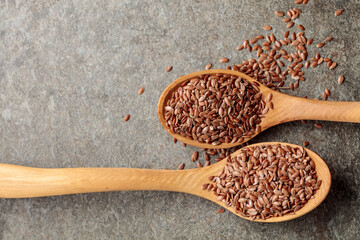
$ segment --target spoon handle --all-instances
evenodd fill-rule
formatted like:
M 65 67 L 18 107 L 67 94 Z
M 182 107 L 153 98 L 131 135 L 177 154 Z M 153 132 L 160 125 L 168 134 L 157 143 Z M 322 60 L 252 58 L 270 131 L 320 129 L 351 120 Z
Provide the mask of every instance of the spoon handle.
M 118 191 L 145 190 L 175 191 L 184 192 L 188 192 L 192 187 L 189 182 L 196 179 L 196 175 L 194 170 L 159 170 L 145 169 L 123 168 L 60 168 L 56 169 L 34 168 L 4 164 L 0 164 L 0 198 L 22 198 L 48 196 L 70 194 L 95 192 Z
M 297 120 L 317 120 L 330 121 L 347 122 L 360 123 L 360 102 L 351 102 L 329 101 L 318 100 L 295 97 L 286 95 L 286 97 L 278 98 L 274 104 L 275 109 L 278 116 L 284 116 L 281 122 L 285 122 Z M 283 95 L 285 94 L 277 93 Z

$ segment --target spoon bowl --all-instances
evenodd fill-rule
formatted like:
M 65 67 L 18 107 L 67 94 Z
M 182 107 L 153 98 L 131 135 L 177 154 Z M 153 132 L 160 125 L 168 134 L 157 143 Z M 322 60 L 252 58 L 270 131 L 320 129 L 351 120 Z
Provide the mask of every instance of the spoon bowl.
M 209 177 L 217 175 L 225 166 L 227 160 L 223 160 L 210 166 L 196 169 L 182 170 L 159 170 L 145 169 L 123 168 L 64 168 L 54 169 L 34 168 L 4 164 L 0 164 L 0 198 L 23 198 L 82 193 L 116 191 L 149 190 L 182 192 L 202 197 L 212 201 L 233 213 L 243 218 L 250 220 L 249 218 L 237 214 L 232 207 L 228 207 L 222 202 L 216 200 L 217 196 L 213 192 L 209 192 L 202 189 L 203 184 L 209 183 Z M 291 215 L 284 215 L 280 217 L 274 217 L 264 220 L 259 219 L 252 221 L 263 222 L 277 222 L 286 221 L 297 218 L 315 209 L 326 197 L 329 191 L 331 184 L 331 175 L 328 167 L 324 161 L 315 153 L 309 149 L 305 149 L 309 157 L 314 161 L 318 179 L 323 181 L 320 187 L 316 192 L 313 199 L 310 199 L 303 208 Z M 267 143 L 260 143 L 247 146 L 252 147 L 265 144 L 278 144 L 301 148 L 302 147 L 292 144 L 273 142 Z M 232 154 L 232 156 L 239 154 L 239 150 Z
M 319 190 L 318 189 L 314 195 L 314 198 L 309 200 L 300 210 L 295 212 L 295 214 L 288 214 L 278 217 L 272 217 L 265 220 L 261 219 L 251 220 L 258 222 L 281 222 L 291 220 L 302 216 L 308 213 L 316 208 L 325 199 L 329 192 L 331 185 L 331 174 L 329 169 L 327 165 L 323 159 L 319 155 L 312 151 L 308 149 L 304 148 L 308 155 L 315 163 L 315 167 L 317 174 L 318 180 L 323 180 Z M 203 193 L 195 194 L 212 201 L 220 205 L 224 208 L 237 215 L 245 219 L 250 220 L 250 217 L 245 217 L 235 212 L 235 211 L 232 207 L 228 207 L 222 202 L 217 201 L 216 197 L 213 192 L 203 191 Z M 223 160 L 217 163 L 206 168 L 210 168 L 212 173 L 211 177 L 217 175 L 220 170 L 225 166 L 226 162 L 227 161 Z M 246 147 L 252 147 L 264 145 L 272 145 L 276 144 L 287 145 L 293 147 L 301 148 L 302 147 L 294 144 L 275 142 L 264 142 L 250 145 Z M 238 155 L 241 149 L 231 154 L 232 157 Z M 203 167 L 203 171 L 207 171 L 207 169 Z
M 230 143 L 223 143 L 218 145 L 214 145 L 210 143 L 202 143 L 195 140 L 184 137 L 179 134 L 172 132 L 166 124 L 165 117 L 165 108 L 167 103 L 174 91 L 176 91 L 182 84 L 188 80 L 201 75 L 218 74 L 225 74 L 238 76 L 249 81 L 258 83 L 260 92 L 266 97 L 267 95 L 272 94 L 272 101 L 274 108 L 267 113 L 260 123 L 261 131 L 263 131 L 275 125 L 291 121 L 300 120 L 318 120 L 335 121 L 360 123 L 360 102 L 338 102 L 315 100 L 291 96 L 271 89 L 261 84 L 254 79 L 247 75 L 237 71 L 221 69 L 215 69 L 211 70 L 208 70 L 196 72 L 180 77 L 169 85 L 164 91 L 160 97 L 158 104 L 158 116 L 161 123 L 164 128 L 170 135 L 184 143 L 198 147 L 215 149 L 224 148 L 231 148 L 246 142 L 260 133 L 261 132 L 256 133 L 249 137 L 245 137 L 242 142 Z

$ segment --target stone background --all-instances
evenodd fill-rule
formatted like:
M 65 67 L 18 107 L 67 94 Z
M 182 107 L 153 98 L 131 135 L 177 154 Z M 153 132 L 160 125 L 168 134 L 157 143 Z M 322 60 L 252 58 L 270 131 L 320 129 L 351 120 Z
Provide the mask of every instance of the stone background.
M 166 86 L 180 75 L 204 69 L 205 64 L 213 63 L 215 68 L 226 68 L 226 64 L 217 62 L 221 57 L 229 57 L 233 65 L 254 55 L 246 51 L 235 51 L 238 44 L 259 34 L 265 34 L 264 25 L 273 25 L 276 36 L 282 36 L 286 30 L 285 25 L 273 12 L 294 7 L 293 0 L 249 0 L 235 1 L 191 0 L 175 1 L 171 0 L 73 1 L 21 1 L 1 0 L 0 5 L 0 162 L 37 167 L 106 167 L 175 168 L 184 161 L 187 168 L 197 167 L 190 160 L 190 155 L 197 148 L 172 143 L 172 139 L 161 126 L 156 115 L 156 107 L 159 96 Z M 298 144 L 309 141 L 309 148 L 315 151 L 327 161 L 333 177 L 333 184 L 328 197 L 317 209 L 303 217 L 289 222 L 270 224 L 262 224 L 246 221 L 228 212 L 217 216 L 218 205 L 197 197 L 178 193 L 160 192 L 123 192 L 99 193 L 29 199 L 0 199 L 0 239 L 359 239 L 360 124 L 321 122 L 323 129 L 315 129 L 311 120 L 306 126 L 298 122 L 286 123 L 268 130 L 252 141 L 280 141 Z M 307 80 L 292 95 L 319 98 L 326 87 L 332 90 L 330 100 L 360 101 L 359 66 L 360 2 L 356 0 L 310 0 L 309 5 L 299 6 L 304 12 L 296 22 L 305 26 L 307 36 L 313 36 L 318 43 L 331 34 L 335 40 L 321 49 L 320 53 L 333 58 L 341 64 L 331 72 L 323 66 L 306 71 Z M 337 86 L 337 78 L 342 73 L 347 78 L 342 86 Z M 334 11 L 340 8 L 346 9 L 341 17 L 334 17 Z M 141 86 L 145 86 L 145 93 L 140 97 L 137 92 Z M 175 67 L 167 74 L 163 69 L 170 64 Z M 132 118 L 126 123 L 122 120 L 129 112 Z

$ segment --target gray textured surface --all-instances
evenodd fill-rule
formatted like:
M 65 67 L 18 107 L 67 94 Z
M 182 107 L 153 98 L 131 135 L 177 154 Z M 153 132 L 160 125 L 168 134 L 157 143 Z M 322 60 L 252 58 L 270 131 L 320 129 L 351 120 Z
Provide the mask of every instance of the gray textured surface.
M 161 128 L 156 115 L 157 100 L 165 87 L 180 75 L 203 69 L 207 63 L 213 63 L 218 68 L 225 68 L 225 64 L 218 63 L 218 59 L 225 56 L 230 58 L 233 64 L 252 56 L 245 51 L 240 53 L 235 50 L 240 41 L 265 33 L 262 27 L 269 24 L 276 26 L 274 32 L 281 36 L 285 30 L 284 24 L 272 12 L 276 10 L 287 10 L 295 5 L 291 1 L 259 1 L 255 0 L 233 1 L 159 1 L 100 1 L 7 1 L 0 1 L 0 162 L 37 167 L 110 167 L 175 168 L 183 161 L 188 167 L 194 167 L 189 158 L 195 148 L 172 143 L 172 138 Z M 273 127 L 252 141 L 281 141 L 301 144 L 305 140 L 310 142 L 309 148 L 319 153 L 327 162 L 333 175 L 333 184 L 329 196 L 316 210 L 299 219 L 284 223 L 268 224 L 251 223 L 227 212 L 221 215 L 214 214 L 218 208 L 215 204 L 190 195 L 162 192 L 131 192 L 101 193 L 31 199 L 0 199 L 0 238 L 5 239 L 255 239 L 359 239 L 360 129 L 360 124 L 323 122 L 323 129 L 315 129 L 312 121 L 307 125 L 295 122 Z M 318 42 L 330 34 L 336 39 L 321 50 L 342 64 L 333 72 L 321 67 L 318 71 L 308 70 L 306 82 L 292 94 L 318 98 L 326 86 L 332 91 L 331 100 L 360 101 L 359 67 L 360 3 L 355 0 L 310 1 L 310 5 L 300 7 L 305 12 L 297 22 L 305 26 L 308 34 Z M 347 78 L 343 86 L 337 86 L 336 79 L 341 72 Z M 341 17 L 335 18 L 333 14 L 338 7 L 347 9 Z M 165 73 L 164 68 L 170 64 L 174 66 L 173 72 Z M 138 97 L 137 90 L 145 85 L 145 93 Z M 131 120 L 126 123 L 122 119 L 130 112 Z

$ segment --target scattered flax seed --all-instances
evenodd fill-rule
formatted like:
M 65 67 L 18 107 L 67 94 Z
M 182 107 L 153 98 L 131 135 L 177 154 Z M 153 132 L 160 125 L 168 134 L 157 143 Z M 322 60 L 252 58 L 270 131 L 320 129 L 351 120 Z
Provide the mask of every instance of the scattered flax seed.
M 327 67 L 330 68 L 332 64 L 333 63 L 331 59 L 329 59 L 331 60 L 327 62 Z
M 177 143 L 177 139 L 175 138 L 173 138 L 173 142 L 176 143 Z
M 184 147 L 187 147 L 187 144 L 183 142 L 184 143 L 182 143 Z
M 310 66 L 313 68 L 314 68 L 319 64 L 317 62 L 313 62 L 313 64 L 312 62 Z
M 315 127 L 320 129 L 321 127 L 322 129 L 322 125 L 317 123 L 314 124 Z
M 302 124 L 306 125 L 307 123 L 307 121 L 305 120 L 301 120 Z
M 210 166 L 210 161 L 205 161 L 204 167 Z
M 300 30 L 304 31 L 305 30 L 304 26 L 299 24 L 298 27 Z
M 338 77 L 338 84 L 341 85 L 342 85 L 342 84 L 344 81 L 344 77 L 345 76 L 341 75 Z
M 263 43 L 263 46 L 270 46 L 271 45 L 271 41 L 267 41 Z
M 289 86 L 289 87 L 293 92 L 295 88 L 294 87 L 294 83 L 290 83 Z
M 207 154 L 213 156 L 215 156 L 218 152 L 220 150 L 213 149 L 211 149 L 207 151 Z
M 296 13 L 300 14 L 301 13 L 303 12 L 301 10 L 297 8 L 293 8 L 292 10 Z
M 309 0 L 304 0 L 303 3 L 303 4 L 307 4 Z
M 222 160 L 224 160 L 220 157 L 219 157 L 214 160 L 217 162 L 218 162 Z
M 242 44 L 238 46 L 237 49 L 239 51 L 243 50 L 244 48 L 244 46 Z
M 282 21 L 286 23 L 290 22 L 291 20 L 291 18 L 285 17 L 287 18 L 283 18 Z
M 212 66 L 212 64 L 207 64 L 205 67 L 206 70 L 209 70 Z
M 322 92 L 322 96 L 325 101 L 326 101 L 328 96 L 327 96 L 325 92 Z
M 332 70 L 336 68 L 337 64 L 338 63 L 334 62 L 330 65 L 329 69 Z
M 270 40 L 273 44 L 276 40 L 276 38 L 274 34 L 272 33 L 270 36 Z
M 284 16 L 284 12 L 280 11 L 275 11 L 275 14 L 280 17 L 283 17 Z
M 198 159 L 198 155 L 199 155 L 198 151 L 196 151 L 191 155 L 191 159 L 193 163 L 194 162 Z
M 208 153 L 206 153 L 205 151 L 204 156 L 205 161 L 210 161 L 210 157 Z
M 173 68 L 173 66 L 169 65 L 169 66 L 165 68 L 165 70 L 166 72 L 170 72 Z
M 218 62 L 225 63 L 229 62 L 229 58 L 223 58 L 219 60 L 220 61 Z
M 330 36 L 326 38 L 325 41 L 325 42 L 329 42 L 333 40 L 333 37 Z
M 269 108 L 271 109 L 275 109 L 274 108 L 273 102 L 270 102 L 269 104 Z
M 308 146 L 309 144 L 308 140 L 307 142 L 306 140 L 303 144 L 304 146 Z
M 259 39 L 258 38 L 254 38 L 249 41 L 250 44 L 255 44 Z
M 179 170 L 183 170 L 185 166 L 185 163 L 181 163 L 178 168 Z
M 245 40 L 243 43 L 244 48 L 247 48 L 249 45 L 249 40 Z
M 270 93 L 267 95 L 266 102 L 271 102 L 272 98 L 273 98 L 273 94 L 271 93 Z
M 197 164 L 198 168 L 202 168 L 204 166 L 199 162 L 197 162 Z
M 321 48 L 326 44 L 323 42 L 319 43 L 315 46 L 318 48 Z
M 300 41 L 296 40 L 292 42 L 291 46 L 295 47 L 299 45 Z
M 218 214 L 224 213 L 225 209 L 221 208 L 217 211 L 217 215 Z
M 288 28 L 292 28 L 294 26 L 294 22 L 289 22 L 286 27 Z
M 299 80 L 295 82 L 294 87 L 296 90 L 299 86 Z
M 143 87 L 141 87 L 138 92 L 139 95 L 142 95 L 143 93 L 145 88 Z
M 286 12 L 287 16 L 291 18 L 293 18 L 294 11 L 291 9 L 291 10 Z
M 129 114 L 125 116 L 124 121 L 127 122 L 130 118 L 130 114 Z
M 265 26 L 264 29 L 267 30 L 271 30 L 272 28 L 272 27 L 268 25 L 269 26 Z
M 328 97 L 330 96 L 330 90 L 326 88 L 324 92 L 325 92 Z
M 337 16 L 341 15 L 344 11 L 344 9 L 339 9 L 337 10 L 336 10 L 334 15 Z
M 313 39 L 309 39 L 306 44 L 309 45 L 311 45 L 313 43 Z
M 303 0 L 295 0 L 295 2 L 293 3 L 298 4 L 303 4 Z

